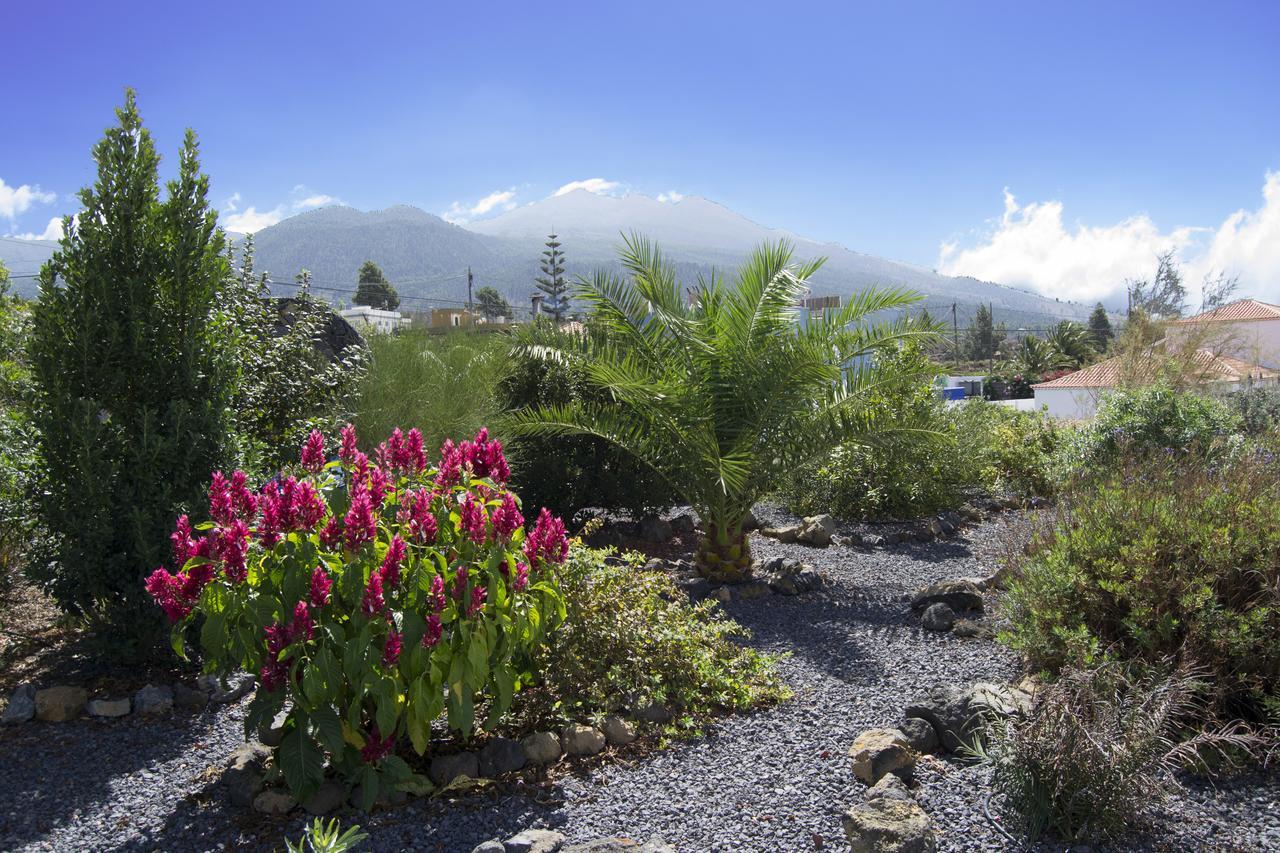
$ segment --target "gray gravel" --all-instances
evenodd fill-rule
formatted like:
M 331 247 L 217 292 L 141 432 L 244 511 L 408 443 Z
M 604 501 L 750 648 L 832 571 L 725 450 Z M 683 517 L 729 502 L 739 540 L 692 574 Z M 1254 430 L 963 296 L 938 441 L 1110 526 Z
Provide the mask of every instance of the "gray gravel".
M 829 574 L 833 583 L 820 594 L 730 602 L 728 612 L 754 631 L 753 645 L 790 655 L 780 667 L 796 698 L 768 711 L 725 719 L 701 738 L 678 744 L 632 765 L 606 765 L 561 779 L 549 797 L 503 785 L 453 802 L 421 801 L 370 816 L 346 814 L 343 823 L 358 822 L 372 835 L 370 849 L 468 851 L 479 842 L 537 825 L 558 829 L 576 841 L 604 835 L 662 836 L 682 851 L 799 851 L 846 848 L 840 825 L 840 811 L 864 796 L 845 754 L 853 738 L 864 729 L 896 724 L 907 699 L 936 684 L 1011 679 L 1019 673 L 1014 655 L 993 643 L 922 631 L 903 597 L 939 578 L 988 574 L 1003 521 L 973 526 L 951 541 L 897 546 L 869 553 L 838 547 L 820 550 L 753 537 L 757 557 L 794 556 Z M 235 846 L 270 848 L 300 831 L 301 818 L 276 821 L 225 806 L 214 771 L 239 741 L 245 703 L 161 722 L 33 724 L 0 733 L 0 850 L 207 850 Z M 1155 812 L 1155 829 L 1122 849 L 1239 850 L 1280 849 L 1280 777 L 1253 775 L 1215 788 L 1198 782 Z M 987 770 L 928 758 L 917 769 L 919 801 L 937 823 L 940 851 L 1002 850 L 1011 848 L 983 814 Z

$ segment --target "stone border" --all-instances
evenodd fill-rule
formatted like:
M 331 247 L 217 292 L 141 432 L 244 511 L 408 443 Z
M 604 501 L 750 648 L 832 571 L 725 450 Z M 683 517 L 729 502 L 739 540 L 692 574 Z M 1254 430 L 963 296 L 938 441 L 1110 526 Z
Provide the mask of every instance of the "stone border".
M 72 721 L 84 715 L 100 720 L 117 719 L 129 716 L 151 718 L 166 716 L 176 707 L 194 711 L 200 710 L 210 703 L 224 704 L 236 701 L 249 693 L 256 683 L 252 675 L 242 674 L 229 679 L 232 683 L 224 688 L 216 676 L 199 676 L 195 689 L 180 682 L 169 685 L 145 685 L 130 697 L 114 698 L 103 696 L 92 697 L 89 690 L 80 686 L 59 685 L 38 689 L 31 683 L 20 684 L 12 693 L 0 721 L 0 725 L 18 725 L 34 720 L 57 723 Z

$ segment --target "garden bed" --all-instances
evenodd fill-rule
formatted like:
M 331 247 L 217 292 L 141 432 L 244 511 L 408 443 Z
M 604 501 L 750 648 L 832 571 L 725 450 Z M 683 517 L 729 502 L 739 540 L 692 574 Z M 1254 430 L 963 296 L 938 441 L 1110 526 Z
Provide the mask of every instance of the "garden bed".
M 938 579 L 989 574 L 1017 513 L 964 528 L 954 539 L 862 550 L 836 546 L 821 550 L 752 536 L 756 557 L 797 556 L 827 575 L 829 583 L 817 593 L 731 601 L 725 609 L 754 632 L 753 644 L 768 651 L 791 653 L 779 666 L 795 698 L 756 714 L 724 718 L 698 737 L 649 754 L 639 750 L 558 766 L 544 781 L 502 782 L 453 798 L 424 799 L 370 815 L 344 812 L 342 822 L 361 824 L 370 834 L 369 849 L 466 851 L 489 838 L 505 838 L 531 825 L 555 828 L 574 840 L 621 834 L 643 839 L 659 834 L 681 851 L 846 849 L 839 815 L 864 797 L 865 787 L 854 778 L 847 750 L 860 731 L 899 723 L 905 702 L 933 685 L 1010 680 L 1019 674 L 1015 655 L 989 641 L 923 631 L 907 600 L 916 589 Z M 230 806 L 218 781 L 220 769 L 241 739 L 244 702 L 157 721 L 34 723 L 0 732 L 0 849 L 86 849 L 207 850 L 227 845 L 271 848 L 300 833 L 304 818 L 274 819 Z M 1272 850 L 1280 845 L 1280 777 L 1249 774 L 1214 787 L 1194 781 L 1157 812 L 1154 833 L 1127 842 L 1124 849 Z M 1003 850 L 1011 846 L 984 814 L 989 772 L 951 759 L 926 758 L 917 765 L 917 800 L 936 822 L 939 850 Z

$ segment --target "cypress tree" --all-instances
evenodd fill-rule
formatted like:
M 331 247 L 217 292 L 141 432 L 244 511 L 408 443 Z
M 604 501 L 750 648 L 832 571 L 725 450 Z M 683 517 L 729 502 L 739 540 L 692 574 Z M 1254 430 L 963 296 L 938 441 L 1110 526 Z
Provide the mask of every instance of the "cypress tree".
M 568 284 L 563 275 L 565 271 L 564 262 L 564 254 L 559 250 L 562 244 L 557 241 L 557 235 L 551 234 L 545 244 L 546 250 L 542 252 L 542 260 L 540 264 L 542 276 L 535 278 L 536 287 L 546 295 L 542 309 L 553 315 L 558 324 L 569 309 Z
M 1096 348 L 1100 352 L 1105 353 L 1110 342 L 1115 336 L 1106 311 L 1099 301 L 1089 317 L 1088 326 Z
M 95 184 L 80 191 L 81 214 L 65 219 L 60 248 L 40 272 L 40 296 L 34 307 L 30 350 L 37 387 L 35 419 L 45 478 L 39 509 L 52 540 L 48 553 L 29 570 L 67 612 L 87 617 L 110 634 L 146 641 L 160 637 L 160 612 L 143 589 L 144 579 L 155 567 L 173 560 L 168 537 L 178 512 L 204 516 L 204 493 L 211 471 L 229 463 L 228 413 L 235 380 L 230 357 L 220 342 L 216 309 L 227 268 L 217 216 L 207 202 L 208 179 L 200 172 L 195 134 L 188 129 L 180 152 L 178 174 L 161 200 L 156 149 L 138 114 L 134 92 L 128 89 L 118 121 L 92 149 L 98 169 Z

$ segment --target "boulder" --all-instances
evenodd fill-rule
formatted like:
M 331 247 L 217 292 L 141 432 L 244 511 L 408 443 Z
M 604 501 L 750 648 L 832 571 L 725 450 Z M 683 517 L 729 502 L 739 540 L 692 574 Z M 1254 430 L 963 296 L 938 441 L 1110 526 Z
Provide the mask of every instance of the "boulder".
M 634 718 L 642 722 L 653 723 L 659 724 L 669 722 L 672 718 L 672 712 L 664 705 L 657 702 L 649 702 L 648 704 L 640 706 L 634 709 L 633 714 Z
M 938 746 L 938 737 L 933 725 L 924 719 L 917 717 L 907 717 L 899 727 L 911 748 L 918 753 L 922 754 L 929 753 Z
M 561 853 L 675 853 L 675 848 L 668 844 L 660 838 L 656 836 L 643 843 L 624 837 L 603 838 L 576 844 L 567 845 L 561 848 Z
M 971 504 L 967 503 L 960 506 L 956 512 L 966 520 L 972 522 L 981 522 L 983 519 L 983 513 Z
M 960 637 L 993 640 L 996 635 L 995 628 L 988 622 L 981 620 L 975 620 L 963 618 L 955 620 L 952 630 L 955 635 Z
M 877 534 L 866 534 L 861 537 L 862 546 L 869 548 L 875 548 L 882 547 L 886 544 L 885 537 Z
M 602 725 L 603 732 L 609 743 L 616 745 L 625 745 L 634 742 L 637 736 L 635 726 L 629 721 L 617 715 L 609 715 L 604 718 Z
M 0 725 L 15 725 L 29 721 L 35 716 L 36 710 L 35 696 L 37 692 L 34 685 L 29 683 L 25 683 L 18 686 L 11 695 L 3 714 L 0 718 Z
M 941 521 L 936 518 L 931 518 L 927 523 L 925 527 L 930 539 L 937 539 L 942 538 L 946 535 L 946 531 Z
M 643 570 L 647 572 L 662 572 L 666 570 L 666 562 L 659 558 L 652 558 L 645 563 Z
M 479 771 L 481 776 L 491 778 L 507 773 L 517 771 L 525 766 L 527 759 L 525 751 L 520 742 L 504 737 L 493 737 L 479 752 Z
M 68 686 L 57 686 L 36 691 L 34 699 L 35 715 L 38 720 L 53 722 L 62 722 L 75 719 L 85 710 L 88 699 L 88 692 L 84 688 Z
M 566 840 L 565 834 L 552 830 L 535 828 L 525 830 L 507 839 L 504 843 L 504 853 L 557 853 L 563 846 Z
M 297 801 L 287 790 L 274 788 L 261 791 L 253 800 L 253 810 L 270 815 L 284 815 L 293 810 L 297 805 Z
M 876 784 L 885 774 L 892 773 L 908 778 L 916 761 L 916 754 L 911 748 L 904 734 L 899 729 L 873 729 L 864 732 L 855 739 L 848 753 L 853 760 L 853 771 L 855 776 L 869 785 Z
M 135 693 L 133 699 L 133 709 L 134 713 L 145 716 L 161 716 L 171 712 L 174 705 L 174 691 L 169 687 L 164 685 L 158 686 L 148 684 Z
M 304 809 L 311 815 L 316 816 L 326 815 L 340 808 L 346 800 L 348 794 L 346 786 L 337 780 L 331 779 L 322 783 L 315 793 L 305 800 L 303 804 Z
M 956 615 L 953 609 L 945 602 L 936 602 L 927 607 L 922 615 L 921 625 L 923 629 L 939 632 L 945 632 L 951 629 L 956 620 Z
M 671 522 L 654 515 L 650 515 L 641 519 L 638 526 L 638 535 L 645 540 L 656 543 L 663 543 L 668 542 L 673 538 L 674 530 Z
M 525 752 L 527 760 L 535 764 L 549 764 L 559 759 L 562 754 L 562 747 L 559 737 L 553 732 L 535 732 L 528 735 L 521 740 L 521 745 Z
M 270 755 L 271 750 L 257 741 L 240 745 L 232 753 L 228 761 L 228 766 L 222 777 L 222 783 L 226 787 L 229 800 L 233 806 L 244 808 L 252 805 L 257 795 L 263 790 L 264 780 L 262 765 L 265 758 Z
M 971 581 L 963 579 L 949 579 L 938 581 L 918 591 L 913 597 L 911 602 L 914 609 L 923 609 L 935 603 L 945 603 L 957 612 L 975 609 L 980 611 L 983 607 L 983 598 L 981 589 Z
M 198 677 L 196 683 L 197 688 L 208 694 L 210 701 L 219 704 L 228 704 L 239 700 L 252 691 L 256 683 L 254 676 L 248 673 L 236 673 L 225 677 L 225 687 L 223 683 L 223 678 L 213 674 L 206 674 Z
M 722 603 L 727 603 L 733 600 L 733 590 L 727 586 L 720 586 L 713 589 L 709 596 Z
M 689 535 L 695 533 L 698 528 L 696 516 L 692 512 L 686 511 L 678 513 L 671 518 L 670 523 L 671 527 L 675 534 L 680 535 Z
M 741 528 L 744 532 L 748 532 L 760 529 L 761 525 L 753 510 L 749 510 L 742 520 Z
M 785 595 L 795 595 L 816 590 L 825 583 L 825 579 L 813 567 L 794 559 L 775 557 L 762 564 L 759 573 L 762 581 L 766 583 L 772 591 Z
M 191 710 L 201 710 L 208 704 L 210 698 L 208 694 L 201 690 L 191 688 L 178 682 L 172 687 L 174 701 L 177 706 Z
M 837 529 L 837 524 L 834 518 L 828 514 L 819 515 L 805 518 L 803 527 L 797 535 L 797 541 L 806 544 L 818 547 L 826 547 L 830 545 Z
M 853 807 L 843 817 L 842 822 L 852 853 L 932 853 L 937 849 L 931 819 L 916 803 L 886 798 L 879 798 Z
M 761 529 L 760 534 L 766 537 L 771 538 L 783 543 L 791 543 L 795 542 L 804 528 L 802 525 L 790 525 L 782 527 L 770 527 Z
M 746 600 L 750 600 L 771 596 L 773 591 L 768 583 L 756 580 L 745 583 L 738 586 L 736 592 L 739 599 Z
M 603 733 L 592 727 L 580 724 L 570 724 L 564 728 L 561 734 L 561 739 L 565 752 L 571 755 L 584 756 L 594 755 L 603 750 L 606 744 L 606 739 Z
M 941 743 L 947 750 L 957 751 L 971 744 L 980 737 L 986 726 L 991 721 L 1024 714 L 1030 709 L 1030 696 L 1019 689 L 987 683 L 978 683 L 967 689 L 952 686 L 935 688 L 915 700 L 906 707 L 905 714 L 908 718 L 920 718 L 931 724 Z
M 287 720 L 287 709 L 282 709 L 273 718 L 269 725 L 265 724 L 259 725 L 258 736 L 259 741 L 269 747 L 275 748 L 281 744 L 284 736 L 284 727 Z
M 439 787 L 444 787 L 460 777 L 465 776 L 472 779 L 480 778 L 479 763 L 476 753 L 466 752 L 455 753 L 455 754 L 436 756 L 430 762 L 428 774 L 431 781 Z
M 500 840 L 494 839 L 490 839 L 476 846 L 472 849 L 471 853 L 506 853 L 506 848 Z
M 131 701 L 125 697 L 124 699 L 93 699 L 88 702 L 86 708 L 87 712 L 90 716 L 104 718 L 116 718 L 126 716 L 131 712 Z
M 888 799 L 911 802 L 914 798 L 904 782 L 897 776 L 891 773 L 885 775 L 877 782 L 867 790 L 865 797 L 867 801 L 882 799 Z

